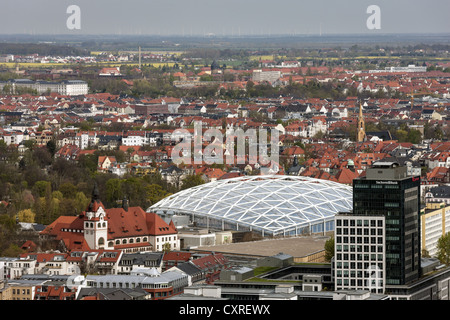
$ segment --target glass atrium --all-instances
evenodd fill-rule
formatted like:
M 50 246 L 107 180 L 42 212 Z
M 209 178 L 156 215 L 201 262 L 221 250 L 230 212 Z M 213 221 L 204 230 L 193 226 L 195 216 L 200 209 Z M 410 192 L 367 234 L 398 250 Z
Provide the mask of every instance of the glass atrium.
M 215 181 L 187 189 L 170 196 L 149 207 L 147 211 L 166 214 L 189 215 L 196 225 L 221 230 L 250 230 L 260 233 L 264 236 L 288 236 L 303 235 L 311 233 L 321 233 L 334 230 L 334 222 L 335 214 L 339 212 L 347 212 L 352 210 L 352 187 L 330 181 L 298 176 L 269 175 L 271 176 L 246 176 Z

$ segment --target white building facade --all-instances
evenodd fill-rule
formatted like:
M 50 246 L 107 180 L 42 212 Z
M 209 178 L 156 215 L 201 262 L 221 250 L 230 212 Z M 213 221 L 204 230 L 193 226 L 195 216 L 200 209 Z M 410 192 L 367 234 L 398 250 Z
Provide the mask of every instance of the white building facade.
M 40 94 L 48 92 L 55 92 L 62 95 L 83 95 L 88 94 L 89 88 L 87 82 L 82 80 L 66 80 L 59 82 L 44 81 L 40 80 L 34 81 L 27 79 L 14 79 L 6 82 L 4 85 L 7 84 L 11 85 L 13 92 L 16 92 L 16 89 L 21 87 L 24 88 L 30 88 L 36 90 Z
M 369 290 L 373 293 L 384 293 L 386 280 L 385 245 L 385 216 L 359 216 L 348 213 L 336 214 L 335 223 L 336 223 L 335 232 L 335 264 L 334 273 L 336 290 Z

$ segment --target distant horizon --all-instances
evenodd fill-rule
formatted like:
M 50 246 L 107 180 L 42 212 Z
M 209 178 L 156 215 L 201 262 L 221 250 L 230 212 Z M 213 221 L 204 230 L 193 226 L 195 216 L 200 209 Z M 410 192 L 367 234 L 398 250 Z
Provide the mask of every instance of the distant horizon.
M 309 35 L 328 34 L 400 34 L 421 33 L 425 34 L 450 32 L 450 22 L 447 15 L 450 10 L 450 1 L 446 0 L 395 0 L 350 0 L 342 1 L 318 0 L 305 2 L 289 0 L 279 0 L 275 3 L 269 0 L 229 0 L 225 1 L 211 0 L 128 0 L 125 4 L 119 0 L 86 0 L 68 1 L 46 0 L 2 0 L 2 9 L 0 13 L 0 33 L 5 35 L 12 34 L 43 35 L 104 35 L 203 36 L 211 33 L 217 36 Z
M 394 33 L 384 34 L 341 34 L 306 35 L 288 35 L 284 34 L 265 36 L 254 35 L 226 36 L 220 35 L 216 36 L 190 35 L 132 35 L 100 34 L 94 35 L 74 34 L 69 36 L 64 34 L 58 35 L 31 35 L 27 34 L 5 35 L 0 34 L 0 43 L 16 43 L 61 44 L 99 48 L 99 46 L 115 44 L 116 49 L 130 48 L 139 46 L 153 48 L 176 50 L 185 50 L 191 48 L 211 48 L 220 50 L 227 49 L 263 49 L 286 48 L 301 48 L 306 49 L 330 47 L 349 47 L 353 45 L 366 46 L 378 46 L 395 47 L 409 45 L 450 45 L 450 33 L 408 33 L 398 34 Z
M 31 36 L 29 35 L 46 37 L 57 36 L 69 36 L 84 37 L 107 36 L 121 36 L 144 37 L 207 37 L 227 38 L 234 37 L 232 38 L 247 37 L 275 37 L 318 36 L 380 36 L 403 35 L 412 35 L 416 36 L 425 35 L 446 35 L 450 36 L 450 31 L 434 32 L 403 32 L 399 33 L 395 32 L 389 32 L 383 33 L 379 32 L 375 33 L 362 32 L 358 33 L 321 33 L 323 34 L 315 33 L 282 33 L 260 34 L 251 34 L 241 33 L 240 35 L 226 34 L 177 34 L 152 34 L 150 33 L 146 34 L 124 33 L 119 34 L 117 33 L 91 33 L 87 34 L 81 33 L 73 33 L 71 34 L 65 33 L 3 33 L 0 32 L 0 36 Z

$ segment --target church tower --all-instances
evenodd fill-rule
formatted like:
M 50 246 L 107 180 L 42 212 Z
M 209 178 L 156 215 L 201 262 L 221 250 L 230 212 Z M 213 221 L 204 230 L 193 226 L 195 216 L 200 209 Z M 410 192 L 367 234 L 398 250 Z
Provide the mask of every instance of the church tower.
M 99 193 L 97 185 L 95 185 L 92 194 L 92 198 L 90 203 L 87 208 L 85 213 L 84 224 L 84 237 L 88 245 L 92 249 L 107 249 L 107 239 L 108 221 L 104 218 L 106 217 L 106 213 L 103 205 L 99 199 Z
M 360 102 L 358 119 L 357 132 L 357 142 L 362 142 L 364 141 L 366 136 L 365 131 L 365 125 L 363 117 L 362 106 L 362 105 Z

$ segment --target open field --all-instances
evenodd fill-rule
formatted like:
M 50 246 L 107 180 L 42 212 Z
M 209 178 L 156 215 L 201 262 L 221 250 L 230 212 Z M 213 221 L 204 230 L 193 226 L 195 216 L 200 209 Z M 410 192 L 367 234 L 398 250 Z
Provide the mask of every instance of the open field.
M 348 56 L 338 57 L 324 57 L 302 56 L 298 56 L 294 58 L 289 58 L 285 56 L 276 56 L 277 57 L 283 59 L 309 60 L 313 60 L 317 59 L 334 61 L 341 60 L 384 60 L 397 60 L 401 59 L 418 60 L 422 60 L 426 59 L 424 57 L 402 56 L 358 56 L 352 57 Z M 254 55 L 250 56 L 250 60 L 274 60 L 275 56 L 269 55 Z M 427 57 L 426 60 L 446 61 L 450 61 L 450 57 L 447 58 L 443 57 Z
M 66 63 L 68 64 L 58 63 L 18 63 L 18 68 L 36 68 L 59 67 L 71 67 L 79 65 L 75 64 Z M 115 67 L 123 65 L 136 66 L 138 65 L 138 62 L 125 62 L 121 63 L 117 62 L 96 62 L 98 63 L 84 64 L 82 65 L 87 66 L 91 66 L 100 65 L 106 67 Z M 172 67 L 176 63 L 172 62 L 142 62 L 142 64 L 151 65 L 156 68 L 164 66 Z M 8 62 L 6 63 L 0 63 L 0 67 L 7 68 L 16 68 L 16 62 Z

